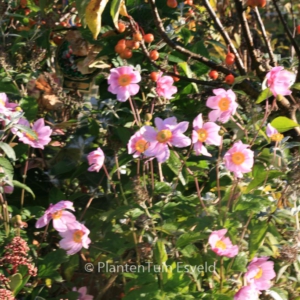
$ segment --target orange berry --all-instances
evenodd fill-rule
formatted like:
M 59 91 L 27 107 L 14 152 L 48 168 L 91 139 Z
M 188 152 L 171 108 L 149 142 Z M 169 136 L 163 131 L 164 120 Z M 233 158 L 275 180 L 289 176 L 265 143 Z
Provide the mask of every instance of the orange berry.
M 192 6 L 193 4 L 193 0 L 186 0 L 184 3 L 184 4 Z
M 124 39 L 122 39 L 118 41 L 118 44 L 122 44 L 126 45 L 126 40 Z
M 20 0 L 20 6 L 23 8 L 27 7 L 27 0 Z
M 125 40 L 125 43 L 126 47 L 130 48 L 134 47 L 133 46 L 134 41 L 132 40 Z
M 120 54 L 121 53 L 126 49 L 126 48 L 125 44 L 117 44 L 114 49 L 116 53 Z
M 219 75 L 217 71 L 215 70 L 211 70 L 209 73 L 209 77 L 214 80 L 216 80 L 217 79 Z
M 159 54 L 157 50 L 152 50 L 149 54 L 151 60 L 157 60 L 159 58 Z
M 133 36 L 133 40 L 136 41 L 142 41 L 143 39 L 142 34 L 138 32 L 136 33 L 134 33 Z
M 126 30 L 126 27 L 124 23 L 119 22 L 118 25 L 118 30 L 121 34 L 122 33 Z
M 144 35 L 144 40 L 146 43 L 150 43 L 153 42 L 154 38 L 153 34 L 149 33 L 149 34 Z
M 300 34 L 300 25 L 298 25 L 297 28 L 297 34 Z
M 170 76 L 173 78 L 174 82 L 178 82 L 180 79 L 181 78 L 174 76 Z M 174 73 L 179 75 L 178 71 L 175 71 Z
M 257 4 L 258 7 L 262 8 L 266 6 L 266 0 L 256 0 Z
M 235 59 L 235 55 L 232 53 L 228 52 L 227 56 L 226 57 L 225 61 L 227 65 L 231 65 L 233 64 Z
M 76 22 L 76 27 L 82 27 L 82 25 L 79 21 L 77 24 Z
M 232 85 L 234 83 L 235 79 L 233 75 L 231 74 L 227 75 L 225 78 L 225 82 L 230 85 Z
M 52 39 L 54 43 L 58 46 L 62 43 L 63 39 L 61 36 L 54 36 Z
M 132 53 L 131 49 L 127 48 L 121 53 L 120 52 L 120 57 L 123 59 L 128 59 L 132 57 Z
M 29 15 L 31 11 L 29 8 L 25 8 L 24 11 L 25 16 Z
M 177 1 L 175 0 L 167 0 L 167 6 L 171 8 L 176 8 L 178 5 Z
M 140 42 L 136 41 L 133 41 L 131 47 L 133 49 L 139 49 L 140 45 Z
M 150 77 L 152 81 L 156 82 L 158 78 L 159 74 L 159 72 L 156 72 L 154 71 L 150 73 Z
M 61 22 L 60 21 L 60 25 L 64 27 L 66 27 L 68 25 L 67 22 L 63 22 L 65 21 Z

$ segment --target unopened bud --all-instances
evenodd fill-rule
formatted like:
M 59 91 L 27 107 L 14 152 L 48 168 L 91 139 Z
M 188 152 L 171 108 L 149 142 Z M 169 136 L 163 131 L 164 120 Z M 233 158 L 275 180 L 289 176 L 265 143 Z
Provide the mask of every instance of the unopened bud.
M 222 136 L 225 134 L 225 131 L 222 129 L 220 129 L 218 133 L 221 137 Z
M 151 121 L 153 116 L 151 115 L 153 114 L 147 113 L 145 115 L 145 120 L 147 121 Z

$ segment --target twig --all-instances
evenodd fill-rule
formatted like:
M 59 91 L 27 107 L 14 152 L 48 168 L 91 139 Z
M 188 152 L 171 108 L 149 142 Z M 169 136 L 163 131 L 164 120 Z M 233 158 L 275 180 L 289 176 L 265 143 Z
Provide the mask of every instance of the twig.
M 241 75 L 246 75 L 245 67 L 239 54 L 232 42 L 228 34 L 225 30 L 220 20 L 215 13 L 215 12 L 210 4 L 211 3 L 207 0 L 203 0 L 203 4 L 206 8 L 210 16 L 213 20 L 218 30 L 222 36 L 225 42 L 229 45 L 231 50 L 234 54 L 236 57 L 236 64 L 239 71 Z
M 274 67 L 275 65 L 275 59 L 270 42 L 270 40 L 267 36 L 267 35 L 264 24 L 263 24 L 259 11 L 257 7 L 255 7 L 254 10 L 255 15 L 257 19 L 257 21 L 259 25 L 262 32 L 262 36 L 265 42 L 270 59 L 270 65 Z
M 280 20 L 289 38 L 292 45 L 293 46 L 298 57 L 298 60 L 300 60 L 300 48 L 294 38 L 285 20 L 284 19 L 282 14 L 278 6 L 277 1 L 278 0 L 272 0 L 274 6 L 278 14 Z M 299 63 L 297 75 L 296 82 L 300 81 L 300 65 Z
M 249 55 L 250 53 L 252 67 L 256 72 L 258 76 L 258 77 L 263 78 L 265 75 L 260 68 L 261 66 L 260 62 L 257 59 L 256 53 L 256 49 L 254 47 L 253 41 L 251 33 L 247 19 L 243 7 L 242 1 L 240 0 L 234 0 L 236 7 L 237 13 L 240 20 L 241 25 L 244 37 L 245 37 L 247 48 L 249 51 Z

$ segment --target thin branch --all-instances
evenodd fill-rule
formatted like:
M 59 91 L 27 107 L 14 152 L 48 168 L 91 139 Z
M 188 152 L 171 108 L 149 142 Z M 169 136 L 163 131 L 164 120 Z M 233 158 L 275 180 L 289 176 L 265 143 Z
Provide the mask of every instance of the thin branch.
M 277 3 L 277 0 L 272 0 L 272 1 L 277 12 L 281 22 L 289 38 L 292 45 L 293 46 L 298 57 L 298 60 L 300 60 L 300 48 L 294 38 L 285 20 L 284 19 L 282 14 Z M 297 75 L 296 82 L 300 81 L 300 65 L 299 63 Z
M 238 17 L 239 17 L 243 33 L 246 43 L 251 59 L 252 70 L 253 68 L 261 79 L 266 75 L 262 72 L 261 68 L 261 65 L 257 58 L 256 53 L 256 49 L 255 49 L 251 33 L 249 26 L 243 6 L 243 4 L 241 0 L 234 0 L 236 7 Z
M 203 0 L 203 4 L 206 8 L 210 16 L 213 20 L 216 26 L 218 31 L 219 31 L 227 45 L 229 45 L 231 49 L 232 53 L 234 53 L 234 54 L 236 58 L 236 64 L 239 71 L 241 75 L 246 75 L 245 67 L 239 54 L 232 42 L 231 39 L 223 26 L 220 20 L 215 13 L 215 12 L 210 4 L 211 3 L 207 0 Z
M 255 7 L 254 10 L 255 15 L 257 19 L 257 21 L 262 32 L 262 36 L 265 42 L 270 59 L 270 65 L 274 67 L 275 65 L 275 60 L 274 56 L 270 42 L 270 40 L 267 36 L 267 35 L 264 24 L 263 24 L 259 11 L 257 7 Z

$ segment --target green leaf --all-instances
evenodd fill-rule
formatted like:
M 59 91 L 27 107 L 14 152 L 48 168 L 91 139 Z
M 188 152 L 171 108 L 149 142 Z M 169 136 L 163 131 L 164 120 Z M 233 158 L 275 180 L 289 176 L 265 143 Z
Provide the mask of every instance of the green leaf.
M 20 182 L 16 180 L 13 180 L 12 182 L 14 186 L 14 187 L 18 187 L 25 190 L 31 194 L 34 199 L 35 199 L 35 196 L 33 192 L 30 187 L 27 186 L 27 185 Z
M 272 93 L 269 88 L 267 88 L 263 90 L 258 97 L 257 101 L 256 99 L 256 104 L 260 103 L 265 100 L 271 96 L 272 96 Z
M 268 229 L 268 225 L 266 222 L 262 222 L 258 221 L 256 224 L 254 220 L 253 222 L 252 220 L 251 225 L 249 228 L 251 232 L 249 238 L 249 247 L 250 259 L 252 259 L 255 255 L 261 244 L 264 239 Z
M 192 35 L 190 30 L 184 27 L 183 27 L 180 32 L 180 36 L 182 37 L 183 41 L 183 42 L 186 46 L 189 42 Z
M 15 128 L 20 130 L 26 134 L 27 134 L 33 138 L 36 139 L 38 138 L 36 132 L 34 131 L 30 128 L 24 125 L 19 124 L 15 124 L 14 127 Z
M 11 146 L 6 143 L 2 142 L 0 142 L 0 147 L 4 152 L 7 156 L 8 158 L 14 161 L 16 160 L 16 157 L 15 152 Z
M 8 176 L 10 180 L 12 180 L 14 172 L 13 166 L 11 164 L 8 159 L 4 158 L 5 157 L 0 157 L 0 165 L 3 169 L 5 174 L 6 175 Z
M 191 78 L 192 76 L 192 72 L 187 62 L 181 62 L 179 63 L 178 64 L 178 65 L 183 71 L 188 78 Z M 195 92 L 199 93 L 199 91 L 198 86 L 194 83 L 192 83 L 192 84 L 194 88 Z
M 25 113 L 25 116 L 29 122 L 33 121 L 36 117 L 38 112 L 38 104 L 36 99 L 28 96 L 29 97 L 26 97 L 22 98 L 19 104 Z
M 240 197 L 240 198 L 236 206 L 235 207 L 235 211 L 244 211 L 248 216 L 253 213 L 258 213 L 264 210 L 268 207 L 270 206 L 270 202 L 266 197 L 262 197 L 251 194 L 245 194 Z
M 8 94 L 20 95 L 19 89 L 12 83 L 4 82 L 0 82 L 0 91 Z M 24 17 L 23 15 L 22 17 Z
M 205 57 L 208 58 L 210 57 L 209 53 L 206 47 L 203 42 L 204 41 L 199 41 L 197 42 L 191 47 L 191 51 L 197 54 L 201 54 L 200 55 Z
M 291 88 L 291 89 L 295 89 L 300 90 L 300 83 L 296 83 L 292 85 Z
M 199 232 L 189 232 L 182 234 L 178 239 L 176 243 L 176 247 L 181 248 L 182 248 L 188 245 L 198 241 L 204 238 L 206 238 Z
M 110 13 L 112 17 L 113 21 L 114 24 L 117 29 L 118 29 L 118 24 L 120 9 L 120 7 L 122 0 L 113 0 L 111 3 L 110 9 Z
M 164 243 L 163 241 L 159 239 L 156 243 L 155 246 L 154 251 L 154 255 L 156 262 L 160 265 L 161 265 L 166 262 L 168 258 Z
M 240 252 L 235 258 L 233 264 L 231 268 L 231 270 L 238 272 L 246 272 L 247 268 L 246 268 L 248 261 L 248 259 L 245 253 L 246 252 Z
M 285 132 L 294 128 L 300 125 L 295 122 L 292 120 L 286 117 L 276 117 L 271 123 L 272 126 L 280 132 L 280 133 Z
M 9 277 L 9 285 L 12 291 L 13 291 L 13 294 L 15 297 L 22 288 L 23 286 L 23 278 L 21 274 L 20 273 L 16 273 Z
M 170 156 L 168 160 L 166 162 L 167 166 L 173 171 L 176 176 L 178 176 L 179 180 L 181 181 L 182 185 L 186 185 L 186 181 L 183 176 L 181 170 L 181 168 L 182 164 L 179 158 L 175 155 L 174 151 L 170 151 Z

